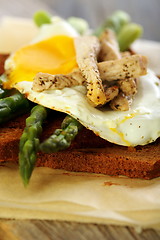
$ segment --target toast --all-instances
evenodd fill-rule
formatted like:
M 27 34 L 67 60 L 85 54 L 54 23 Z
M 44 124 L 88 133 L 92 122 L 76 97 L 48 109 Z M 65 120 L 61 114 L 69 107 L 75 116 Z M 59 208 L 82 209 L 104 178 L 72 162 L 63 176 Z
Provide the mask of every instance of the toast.
M 37 166 L 43 166 L 58 169 L 62 169 L 70 171 L 80 172 L 99 173 L 117 176 L 118 175 L 124 175 L 131 178 L 151 179 L 160 176 L 160 139 L 153 143 L 143 146 L 138 146 L 133 148 L 116 145 L 108 142 L 97 136 L 91 131 L 85 128 L 83 128 L 67 150 L 50 154 L 38 153 Z M 0 126 L 0 162 L 4 162 L 13 161 L 18 163 L 19 140 L 25 126 L 25 120 L 28 115 L 24 115 L 2 125 Z M 44 124 L 43 133 L 40 140 L 43 140 L 51 135 L 55 129 L 60 127 L 60 125 L 65 116 L 65 114 L 57 112 L 53 112 L 49 117 Z
M 130 147 L 126 147 L 113 144 L 97 136 L 91 131 L 85 128 L 83 128 L 67 150 L 50 154 L 38 153 L 37 166 L 43 166 L 58 169 L 62 169 L 70 171 L 96 173 L 106 174 L 115 176 L 122 175 L 132 178 L 151 179 L 160 176 L 160 138 L 155 142 L 144 146 Z M 25 119 L 29 115 L 25 114 L 1 125 L 0 128 L 0 161 L 1 163 L 13 161 L 18 163 L 19 141 L 25 125 Z M 65 116 L 65 114 L 59 112 L 53 111 L 53 113 L 49 115 L 49 117 L 44 124 L 43 133 L 41 137 L 42 141 L 51 135 L 55 129 L 60 127 L 61 123 Z M 0 72 L 3 73 L 3 63 L 7 56 L 8 55 L 0 55 Z

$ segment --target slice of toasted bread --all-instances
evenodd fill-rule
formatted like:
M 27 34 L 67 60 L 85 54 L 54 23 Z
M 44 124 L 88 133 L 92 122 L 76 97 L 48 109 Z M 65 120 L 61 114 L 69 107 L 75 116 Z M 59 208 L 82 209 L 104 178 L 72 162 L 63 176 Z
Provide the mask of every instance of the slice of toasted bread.
M 160 176 L 160 139 L 153 143 L 145 146 L 140 146 L 132 148 L 125 147 L 116 145 L 108 142 L 95 135 L 92 131 L 91 131 L 84 128 L 78 135 L 68 150 L 50 154 L 38 153 L 37 166 L 42 166 L 60 169 L 64 169 L 69 171 L 82 172 L 99 173 L 113 175 L 124 175 L 133 178 L 138 178 L 151 179 Z M 0 126 L 0 162 L 10 161 L 14 161 L 18 162 L 19 139 L 22 133 L 27 115 L 24 115 Z M 42 136 L 42 140 L 51 135 L 55 129 L 59 127 L 65 115 L 54 111 L 53 113 L 45 123 L 44 126 L 44 130 Z

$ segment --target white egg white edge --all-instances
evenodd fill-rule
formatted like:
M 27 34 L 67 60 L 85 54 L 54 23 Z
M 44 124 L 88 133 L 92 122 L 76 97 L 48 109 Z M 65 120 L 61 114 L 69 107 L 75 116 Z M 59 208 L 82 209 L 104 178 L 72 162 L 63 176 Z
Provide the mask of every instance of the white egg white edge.
M 42 92 L 37 92 L 32 90 L 32 82 L 27 82 L 27 81 L 16 83 L 15 87 L 22 93 L 26 95 L 28 99 L 36 103 L 51 109 L 66 113 L 72 116 L 80 122 L 87 128 L 95 132 L 95 134 L 108 141 L 119 145 L 128 146 L 145 145 L 154 141 L 160 136 L 160 87 L 159 80 L 151 70 L 148 70 L 147 75 L 140 77 L 138 84 L 138 92 L 136 95 L 131 107 L 129 111 L 113 111 L 107 107 L 99 108 L 93 108 L 88 101 L 86 95 L 86 88 L 83 86 L 78 86 L 70 88 L 65 88 L 61 90 L 46 90 Z

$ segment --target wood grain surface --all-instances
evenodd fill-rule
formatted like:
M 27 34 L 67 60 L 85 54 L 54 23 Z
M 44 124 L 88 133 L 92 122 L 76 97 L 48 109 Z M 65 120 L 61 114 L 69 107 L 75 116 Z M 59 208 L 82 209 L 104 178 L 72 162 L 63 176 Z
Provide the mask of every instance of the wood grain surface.
M 7 15 L 26 17 L 31 17 L 36 10 L 43 9 L 50 11 L 52 13 L 56 12 L 65 17 L 68 17 L 72 15 L 86 18 L 93 27 L 97 26 L 104 18 L 108 14 L 117 9 L 122 9 L 128 11 L 129 13 L 135 21 L 143 25 L 144 29 L 144 38 L 160 41 L 160 27 L 159 20 L 160 0 L 129 0 L 131 1 L 123 0 L 114 0 L 110 1 L 102 0 L 83 0 L 79 1 L 71 0 L 34 0 L 11 0 L 13 1 L 0 0 L 0 16 Z M 103 240 L 103 239 L 114 240 L 120 239 L 121 240 L 160 240 L 160 231 L 157 231 L 149 229 L 143 231 L 139 234 L 133 227 L 124 227 L 107 225 L 87 224 L 60 221 L 30 220 L 8 220 L 0 219 L 0 240 L 67 240 L 71 239 L 80 240 L 94 240 L 98 239 Z
M 91 224 L 87 224 L 68 222 L 53 221 L 25 220 L 0 220 L 0 240 L 68 240 L 72 239 L 77 240 L 122 240 L 160 240 L 160 231 L 155 231 L 150 229 L 144 230 L 140 233 L 136 232 L 134 228 L 130 227 L 111 226 Z

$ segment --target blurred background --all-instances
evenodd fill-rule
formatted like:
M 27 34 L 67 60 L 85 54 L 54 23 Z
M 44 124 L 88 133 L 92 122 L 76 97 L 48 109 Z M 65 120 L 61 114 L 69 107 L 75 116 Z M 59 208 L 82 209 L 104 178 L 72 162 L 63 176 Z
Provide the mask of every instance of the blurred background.
M 160 0 L 13 0 L 9 1 L 5 0 L 0 0 L 0 17 L 7 15 L 25 17 L 32 17 L 34 12 L 41 9 L 49 11 L 52 14 L 56 13 L 60 15 L 65 18 L 67 18 L 71 16 L 75 16 L 85 18 L 89 23 L 92 28 L 96 27 L 108 16 L 114 11 L 119 9 L 127 11 L 130 15 L 133 21 L 142 25 L 144 30 L 143 38 L 151 40 L 160 41 Z

